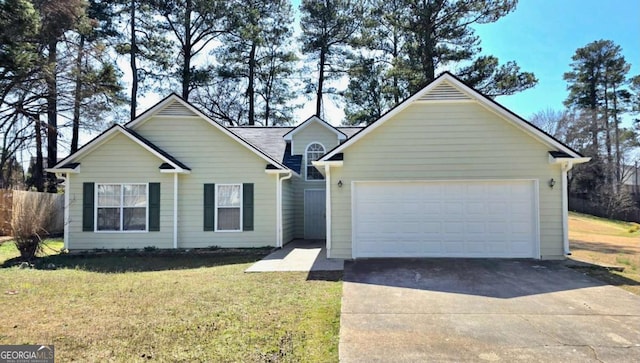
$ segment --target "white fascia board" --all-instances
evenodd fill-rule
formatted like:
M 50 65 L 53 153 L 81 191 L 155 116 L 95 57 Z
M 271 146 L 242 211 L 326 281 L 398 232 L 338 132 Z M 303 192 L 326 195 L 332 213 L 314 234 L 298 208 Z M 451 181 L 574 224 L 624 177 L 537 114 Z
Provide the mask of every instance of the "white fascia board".
M 319 160 L 324 161 L 339 153 L 371 132 L 404 110 L 434 88 L 444 82 L 448 82 L 465 93 L 469 94 L 479 104 L 492 111 L 516 126 L 521 128 L 544 143 L 565 152 L 570 155 L 576 158 L 581 158 L 582 156 L 521 119 L 488 99 L 483 95 L 459 81 L 449 73 L 444 73 L 428 85 L 406 100 L 401 103 L 370 125 L 328 153 Z
M 346 135 L 340 131 L 336 128 L 314 115 L 306 120 L 301 124 L 297 126 L 297 127 L 290 131 L 283 137 L 285 141 L 291 141 L 294 135 L 308 126 L 313 122 L 317 122 L 322 126 L 333 132 L 337 135 L 339 141 L 343 141 L 347 139 Z
M 160 169 L 160 173 L 171 174 L 188 174 L 192 173 L 188 170 L 182 169 Z
M 579 157 L 573 158 L 559 157 L 557 158 L 550 155 L 549 156 L 549 163 L 552 164 L 559 164 L 566 163 L 579 164 L 589 162 L 591 159 L 591 157 Z
M 72 169 L 70 168 L 45 168 L 44 171 L 49 173 L 64 174 L 76 174 L 80 173 L 80 166 L 77 167 Z
M 172 161 L 161 154 L 128 132 L 127 132 L 125 128 L 117 124 L 117 129 L 132 140 L 154 155 L 174 168 L 175 169 L 170 171 L 174 172 L 178 172 L 185 173 L 189 171 L 182 168 L 177 165 Z M 161 169 L 164 170 L 170 170 L 168 169 Z
M 57 167 L 82 158 L 85 155 L 91 152 L 98 147 L 105 143 L 112 138 L 119 132 L 163 161 L 174 167 L 174 171 L 166 169 L 170 172 L 174 172 L 178 171 L 183 173 L 188 172 L 171 161 L 129 133 L 121 125 L 115 125 L 110 129 L 91 141 L 84 147 L 79 150 L 75 153 L 59 162 L 54 168 L 49 168 L 50 172 L 63 172 L 59 170 L 70 170 L 68 169 L 59 169 Z
M 49 172 L 57 172 L 58 167 L 74 161 L 80 158 L 105 142 L 112 138 L 117 131 L 118 127 L 113 125 L 112 127 L 97 137 L 92 140 L 87 144 L 74 153 L 68 156 L 59 162 L 52 168 L 51 167 Z
M 294 171 L 290 169 L 265 169 L 265 173 L 270 174 L 286 174 L 291 173 L 293 177 L 294 176 L 300 177 L 300 174 L 299 174 Z
M 225 127 L 211 119 L 189 103 L 185 101 L 176 94 L 172 94 L 145 112 L 140 116 L 134 120 L 126 124 L 128 128 L 134 129 L 141 125 L 152 117 L 169 103 L 174 101 L 179 103 L 197 115 L 222 132 L 247 148 L 255 154 L 269 163 L 277 166 L 282 169 L 288 169 L 276 160 L 271 158 L 259 149 L 246 141 Z
M 316 167 L 323 167 L 326 165 L 331 166 L 342 167 L 343 165 L 343 161 L 341 160 L 331 160 L 323 161 L 319 160 L 321 161 L 312 161 L 312 165 L 313 165 Z
M 576 158 L 580 158 L 583 157 L 560 142 L 556 140 L 509 111 L 508 112 L 504 106 L 500 107 L 494 100 L 493 102 L 477 91 L 461 82 L 454 77 L 448 74 L 444 74 L 443 78 L 452 83 L 456 87 L 460 88 L 470 95 L 481 105 L 499 115 L 516 126 L 523 129 L 547 145 L 554 147 Z
M 401 103 L 368 126 L 328 153 L 323 156 L 320 161 L 325 161 L 338 153 L 343 152 L 343 150 L 359 140 L 366 135 L 379 127 L 387 121 L 401 112 L 414 102 L 430 91 L 445 80 L 445 77 L 452 78 L 447 74 L 443 75 L 406 100 Z

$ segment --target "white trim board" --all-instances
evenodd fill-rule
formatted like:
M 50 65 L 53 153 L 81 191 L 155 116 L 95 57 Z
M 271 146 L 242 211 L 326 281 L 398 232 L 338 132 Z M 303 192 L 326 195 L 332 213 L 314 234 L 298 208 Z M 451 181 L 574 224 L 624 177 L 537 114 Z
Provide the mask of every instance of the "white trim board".
M 178 102 L 195 114 L 200 117 L 220 131 L 233 139 L 250 150 L 265 161 L 276 166 L 280 169 L 288 170 L 288 168 L 275 159 L 273 159 L 264 152 L 252 144 L 248 142 L 227 128 L 215 122 L 192 105 L 174 93 L 167 97 L 139 116 L 125 125 L 133 130 L 143 124 L 173 102 Z M 183 116 L 175 116 L 179 118 Z
M 437 100 L 431 101 L 421 101 L 419 100 L 435 88 L 446 82 L 447 82 L 462 92 L 471 96 L 473 100 L 482 106 L 500 116 L 517 127 L 523 130 L 544 144 L 552 148 L 560 150 L 576 158 L 580 158 L 583 156 L 526 122 L 521 118 L 499 106 L 496 103 L 472 88 L 466 85 L 447 72 L 445 72 L 428 85 L 401 103 L 368 126 L 326 154 L 320 161 L 326 161 L 335 155 L 342 152 L 350 146 L 355 143 L 390 119 L 397 115 L 415 102 L 425 103 L 434 102 L 441 102 Z M 453 104 L 458 101 L 448 101 Z M 467 99 L 463 102 L 470 102 Z

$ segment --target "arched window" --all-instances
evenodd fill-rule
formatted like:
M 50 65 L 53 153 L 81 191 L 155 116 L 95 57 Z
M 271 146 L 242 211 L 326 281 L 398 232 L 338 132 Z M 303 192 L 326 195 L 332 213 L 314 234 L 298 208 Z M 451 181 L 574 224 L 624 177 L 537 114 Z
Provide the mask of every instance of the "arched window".
M 307 146 L 306 152 L 306 180 L 323 180 L 324 178 L 322 174 L 312 165 L 312 161 L 316 161 L 325 154 L 325 149 L 323 145 L 319 143 L 315 142 Z

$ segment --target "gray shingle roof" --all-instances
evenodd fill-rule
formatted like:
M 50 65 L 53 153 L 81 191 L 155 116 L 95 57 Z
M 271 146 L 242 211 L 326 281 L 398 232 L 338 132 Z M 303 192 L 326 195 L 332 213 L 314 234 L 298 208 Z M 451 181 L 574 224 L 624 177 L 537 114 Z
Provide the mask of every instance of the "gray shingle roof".
M 293 127 L 229 127 L 230 130 L 251 144 L 276 160 L 282 162 L 284 158 L 286 143 L 283 138 L 284 135 L 293 129 Z
M 241 127 L 230 127 L 229 129 L 246 141 L 297 173 L 301 172 L 302 155 L 291 155 L 291 151 L 283 137 L 288 133 L 294 129 L 294 127 Z M 362 129 L 364 127 L 338 127 L 337 129 L 343 133 L 349 138 Z
M 258 127 L 241 126 L 237 127 L 229 127 L 231 131 L 242 138 L 247 142 L 251 144 L 273 158 L 279 161 L 288 168 L 300 174 L 302 166 L 302 155 L 291 155 L 291 148 L 284 139 L 284 135 L 292 131 L 296 127 Z M 353 126 L 347 127 L 338 127 L 337 129 L 344 133 L 348 138 L 356 134 L 363 127 Z
M 349 138 L 364 128 L 364 126 L 349 126 L 347 127 L 337 127 L 337 129 L 343 133 Z
M 122 129 L 127 132 L 131 135 L 151 148 L 164 157 L 172 162 L 179 167 L 185 170 L 191 170 L 190 168 L 178 160 L 174 157 L 151 142 L 136 132 L 130 129 L 122 127 Z M 164 163 L 159 167 L 162 169 L 173 169 L 168 163 Z

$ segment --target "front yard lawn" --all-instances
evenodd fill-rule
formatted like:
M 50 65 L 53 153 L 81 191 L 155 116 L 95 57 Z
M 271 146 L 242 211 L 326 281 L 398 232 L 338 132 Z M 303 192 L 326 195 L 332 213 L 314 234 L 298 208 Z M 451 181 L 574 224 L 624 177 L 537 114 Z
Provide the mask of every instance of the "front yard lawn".
M 10 242 L 0 245 L 0 264 L 6 263 L 0 270 L 2 305 L 0 309 L 0 343 L 5 344 L 55 344 L 57 361 L 160 361 L 183 362 L 203 361 L 218 362 L 329 362 L 338 360 L 339 320 L 341 292 L 341 273 L 330 273 L 309 277 L 307 273 L 268 273 L 248 274 L 243 272 L 250 264 L 264 256 L 266 250 L 240 251 L 203 254 L 186 253 L 169 255 L 157 252 L 101 254 L 85 257 L 53 254 L 36 262 L 37 269 L 8 267 L 6 261 L 18 255 Z M 61 242 L 49 244 L 60 250 Z M 57 269 L 47 269 L 53 263 Z
M 569 236 L 572 254 L 571 259 L 602 265 L 624 267 L 624 271 L 620 272 L 603 269 L 588 269 L 587 273 L 608 283 L 618 286 L 640 296 L 640 224 L 610 220 L 589 215 L 569 212 Z

